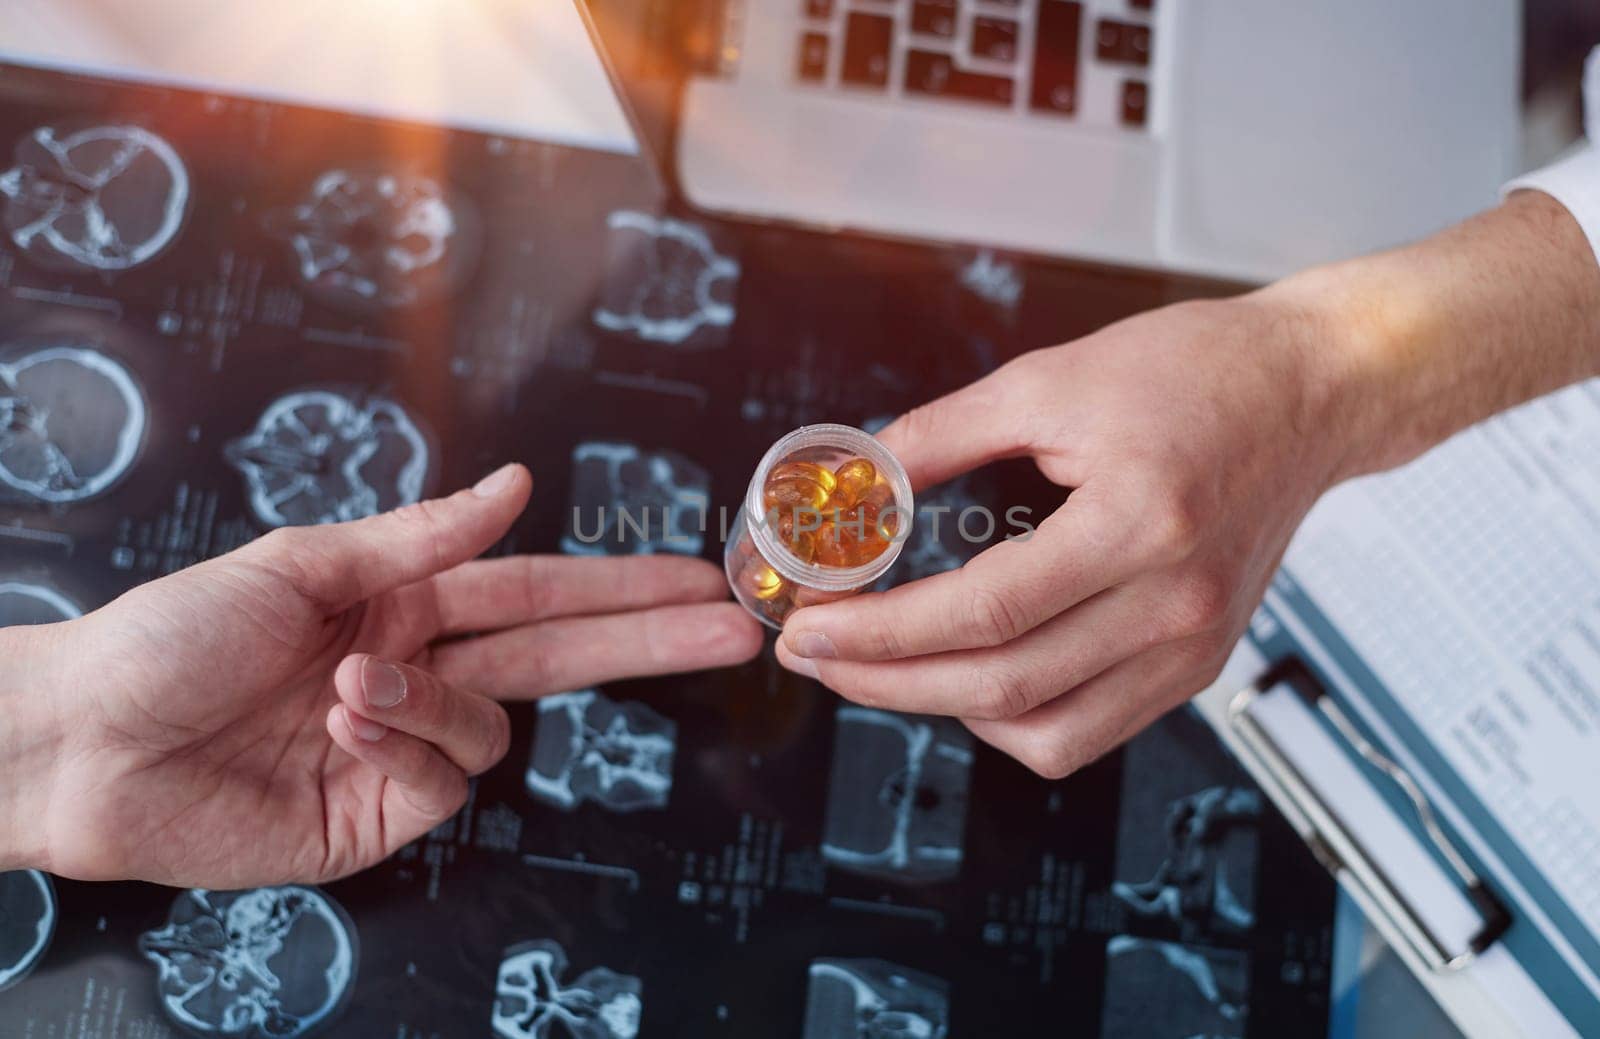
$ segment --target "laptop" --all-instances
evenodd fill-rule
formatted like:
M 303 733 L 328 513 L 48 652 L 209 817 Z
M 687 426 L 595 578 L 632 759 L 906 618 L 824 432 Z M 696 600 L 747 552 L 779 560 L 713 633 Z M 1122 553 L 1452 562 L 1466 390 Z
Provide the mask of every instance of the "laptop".
M 718 68 L 691 81 L 684 100 L 677 150 L 679 183 L 690 202 L 719 213 L 908 237 L 977 243 L 1057 256 L 1255 280 L 1417 238 L 1494 203 L 1498 186 L 1516 170 L 1521 6 L 1514 0 L 1339 0 L 728 0 Z

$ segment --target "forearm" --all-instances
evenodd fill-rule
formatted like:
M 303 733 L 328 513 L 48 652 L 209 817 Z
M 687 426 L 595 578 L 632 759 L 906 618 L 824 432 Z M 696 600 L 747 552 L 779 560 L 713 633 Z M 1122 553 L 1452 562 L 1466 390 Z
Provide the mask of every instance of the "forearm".
M 1371 257 L 1308 271 L 1262 291 L 1260 295 L 1306 313 L 1321 329 L 1322 352 L 1314 375 L 1338 403 L 1326 412 L 1343 428 L 1316 432 L 1345 439 L 1350 450 L 1338 474 L 1344 478 L 1401 464 L 1465 427 L 1512 406 L 1600 372 L 1600 266 L 1577 223 L 1560 203 L 1539 192 L 1518 192 L 1499 207 L 1418 244 Z
M 59 749 L 57 654 L 65 625 L 0 628 L 0 870 L 48 867 L 46 833 L 49 781 Z

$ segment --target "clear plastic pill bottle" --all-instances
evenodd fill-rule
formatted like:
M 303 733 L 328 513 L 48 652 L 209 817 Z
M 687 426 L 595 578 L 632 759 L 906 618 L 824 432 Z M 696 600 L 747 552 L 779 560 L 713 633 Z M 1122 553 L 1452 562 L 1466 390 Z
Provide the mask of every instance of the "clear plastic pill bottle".
M 760 620 L 777 629 L 794 609 L 847 597 L 872 585 L 895 563 L 910 531 L 914 513 L 913 493 L 903 465 L 876 438 L 857 428 L 833 423 L 804 426 L 779 439 L 764 455 L 752 478 L 725 548 L 725 571 L 736 598 Z

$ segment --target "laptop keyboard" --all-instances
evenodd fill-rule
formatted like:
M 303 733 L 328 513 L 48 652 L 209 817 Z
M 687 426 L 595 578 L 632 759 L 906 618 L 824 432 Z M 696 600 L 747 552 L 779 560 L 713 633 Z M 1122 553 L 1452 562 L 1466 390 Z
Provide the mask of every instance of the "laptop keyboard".
M 800 7 L 797 77 L 805 85 L 921 100 L 931 99 L 1080 121 L 1084 115 L 1086 77 L 1112 77 L 1109 89 L 1096 92 L 1107 110 L 1094 112 L 1092 122 L 1140 130 L 1147 125 L 1154 7 L 1158 0 L 790 0 Z

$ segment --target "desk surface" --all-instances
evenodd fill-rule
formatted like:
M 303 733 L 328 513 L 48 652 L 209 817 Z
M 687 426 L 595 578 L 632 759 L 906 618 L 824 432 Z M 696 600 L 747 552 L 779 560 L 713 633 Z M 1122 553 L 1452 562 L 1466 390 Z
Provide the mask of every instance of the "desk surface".
M 509 458 L 535 470 L 538 500 L 501 550 L 555 551 L 568 544 L 570 508 L 624 500 L 735 506 L 755 460 L 778 434 L 812 420 L 869 423 L 969 381 L 1016 353 L 1215 286 L 990 255 L 731 225 L 663 210 L 638 166 L 623 157 L 170 90 L 0 67 L 0 155 L 17 176 L 0 175 L 0 392 L 13 394 L 28 358 L 58 347 L 113 359 L 137 387 L 147 424 L 125 476 L 91 501 L 51 505 L 25 493 L 0 502 L 0 580 L 44 589 L 83 608 L 259 535 L 274 508 L 295 521 L 394 497 L 410 471 L 430 490 L 459 487 Z M 845 709 L 821 688 L 779 670 L 768 655 L 740 670 L 624 684 L 516 709 L 510 756 L 480 781 L 459 817 L 379 867 L 299 903 L 305 924 L 274 953 L 229 939 L 238 962 L 269 963 L 304 1023 L 344 1037 L 485 1035 L 497 999 L 542 963 L 565 996 L 643 1001 L 642 1036 L 842 1036 L 865 1007 L 948 1018 L 949 1036 L 1019 1035 L 1042 1023 L 1083 1022 L 1079 1035 L 1312 1034 L 1328 1019 L 1334 886 L 1197 721 L 1181 713 L 1070 780 L 1049 783 L 979 746 L 954 725 Z M 29 976 L 0 995 L 0 1033 L 150 1037 L 191 1011 L 219 1016 L 237 991 L 181 996 L 171 942 L 229 911 L 263 911 L 273 901 L 57 880 L 54 940 Z M 304 416 L 364 415 L 406 459 L 361 469 L 368 485 L 276 494 L 272 447 L 300 435 L 278 406 L 288 398 Z M 65 220 L 46 236 L 20 178 L 47 178 L 67 140 L 81 165 L 134 156 L 100 201 L 132 242 L 160 238 L 166 213 L 180 221 L 149 257 L 125 269 Z M 940 500 L 1052 505 L 1061 495 L 1022 465 L 991 470 L 936 492 Z M 406 242 L 427 263 L 398 263 L 372 242 L 395 242 L 395 198 L 450 212 L 444 241 Z M 908 550 L 901 577 L 960 562 L 963 545 L 922 535 Z M 609 731 L 632 775 L 605 777 L 576 758 Z M 368 213 L 365 223 L 330 216 L 331 195 Z M 699 550 L 718 558 L 715 530 Z

